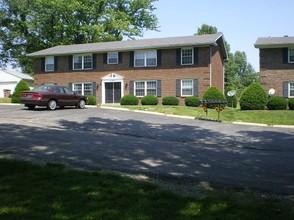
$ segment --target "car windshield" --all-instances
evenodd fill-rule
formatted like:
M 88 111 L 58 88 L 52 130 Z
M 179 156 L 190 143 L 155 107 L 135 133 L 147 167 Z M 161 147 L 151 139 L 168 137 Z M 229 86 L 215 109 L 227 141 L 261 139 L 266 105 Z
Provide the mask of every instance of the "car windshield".
M 51 85 L 42 85 L 38 87 L 33 89 L 32 91 L 37 91 L 35 92 L 42 91 L 47 91 L 51 90 L 53 86 Z

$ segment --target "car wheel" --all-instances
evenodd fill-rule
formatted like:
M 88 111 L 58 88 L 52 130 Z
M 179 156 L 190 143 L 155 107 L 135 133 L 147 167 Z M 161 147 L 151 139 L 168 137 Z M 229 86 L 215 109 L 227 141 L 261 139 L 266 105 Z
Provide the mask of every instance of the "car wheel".
M 84 101 L 83 99 L 79 101 L 78 107 L 82 109 L 84 109 L 86 104 L 85 101 L 85 99 Z
M 50 100 L 48 103 L 47 108 L 51 110 L 55 110 L 57 106 L 57 102 L 54 100 Z

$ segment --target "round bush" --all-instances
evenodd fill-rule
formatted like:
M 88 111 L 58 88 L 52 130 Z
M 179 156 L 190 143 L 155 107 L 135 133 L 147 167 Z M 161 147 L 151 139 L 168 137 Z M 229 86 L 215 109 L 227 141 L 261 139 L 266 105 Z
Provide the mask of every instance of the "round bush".
M 204 100 L 226 100 L 226 99 L 223 93 L 215 87 L 211 87 L 207 89 L 202 98 Z M 209 108 L 214 108 L 219 106 L 216 104 L 210 104 L 206 106 Z M 225 104 L 222 104 L 221 107 L 225 107 Z
M 263 89 L 259 83 L 252 83 L 245 89 L 241 95 L 240 100 L 240 106 L 241 110 L 264 110 L 268 101 L 267 92 Z
M 120 101 L 120 104 L 123 105 L 138 105 L 138 98 L 136 96 L 132 95 L 126 95 L 122 97 Z
M 189 96 L 191 97 L 186 97 L 185 100 L 185 105 L 188 106 L 195 107 L 199 107 L 200 105 L 199 101 L 199 97 L 195 96 Z
M 175 105 L 175 106 L 179 104 L 179 101 L 177 97 L 171 96 L 165 96 L 167 97 L 163 97 L 162 102 L 163 105 Z
M 141 100 L 141 104 L 144 105 L 157 105 L 158 103 L 158 98 L 152 95 L 146 95 L 148 96 L 144 96 Z
M 272 96 L 274 97 L 270 97 L 268 101 L 267 106 L 269 110 L 286 110 L 287 108 L 287 100 L 285 98 L 276 96 Z
M 91 105 L 96 105 L 96 97 L 92 95 L 88 95 L 90 96 L 87 96 L 88 100 L 88 103 L 86 104 Z
M 294 110 L 294 98 L 290 98 L 292 99 L 288 99 L 288 104 L 289 110 Z
M 30 90 L 30 88 L 28 84 L 23 80 L 20 80 L 18 84 L 16 85 L 15 90 L 11 98 L 11 102 L 14 103 L 20 103 L 21 92 L 22 93 L 24 91 Z

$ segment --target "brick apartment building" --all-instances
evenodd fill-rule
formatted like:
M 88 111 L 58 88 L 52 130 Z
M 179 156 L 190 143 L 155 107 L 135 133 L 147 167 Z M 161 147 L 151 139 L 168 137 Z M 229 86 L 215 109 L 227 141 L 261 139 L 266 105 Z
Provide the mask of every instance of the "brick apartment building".
M 167 96 L 175 96 L 179 98 L 180 104 L 184 104 L 184 98 L 188 96 L 202 96 L 207 88 L 214 86 L 224 92 L 224 62 L 227 58 L 227 53 L 225 47 L 225 41 L 222 33 L 217 34 L 177 37 L 109 42 L 58 46 L 35 52 L 27 55 L 34 58 L 34 70 L 35 86 L 46 83 L 55 83 L 68 86 L 73 90 L 84 95 L 92 95 L 96 96 L 97 102 L 101 104 L 110 103 L 119 103 L 121 97 L 125 95 L 132 94 L 138 97 L 142 97 L 146 95 L 154 95 L 160 98 Z
M 258 38 L 254 46 L 259 49 L 260 65 L 260 77 L 261 83 L 266 90 L 268 90 L 272 88 L 276 91 L 275 95 L 280 96 L 287 98 L 294 98 L 294 37 L 283 36 L 285 37 L 272 37 Z

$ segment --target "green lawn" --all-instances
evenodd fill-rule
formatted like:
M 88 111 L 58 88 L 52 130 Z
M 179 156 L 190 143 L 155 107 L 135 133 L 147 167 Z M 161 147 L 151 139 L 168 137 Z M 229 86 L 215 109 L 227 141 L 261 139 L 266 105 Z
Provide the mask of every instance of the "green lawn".
M 19 161 L 0 159 L 0 219 L 21 219 L 25 220 L 40 219 L 44 220 L 49 219 L 163 219 L 271 219 L 294 219 L 294 211 L 289 202 L 281 202 L 270 197 L 254 196 L 247 192 L 227 191 L 220 191 L 216 190 L 204 193 L 197 197 L 180 195 L 161 189 L 157 186 L 144 181 L 140 181 L 112 174 L 100 172 L 90 172 L 65 169 L 61 164 L 49 164 L 42 166 Z
M 0 98 L 0 103 L 11 103 L 11 98 Z
M 294 125 L 294 110 L 280 110 L 272 111 L 266 110 L 242 111 L 239 109 L 235 109 L 227 107 L 222 111 L 220 113 L 220 120 L 224 122 L 241 122 L 260 123 L 270 125 Z M 206 115 L 202 108 L 200 107 L 172 106 L 144 106 L 138 105 L 140 106 L 118 106 L 120 107 L 127 108 L 131 110 L 142 110 L 147 111 L 158 112 L 166 114 L 179 115 L 189 116 L 206 119 Z M 214 120 L 218 120 L 218 114 L 215 109 L 208 109 L 208 119 Z

